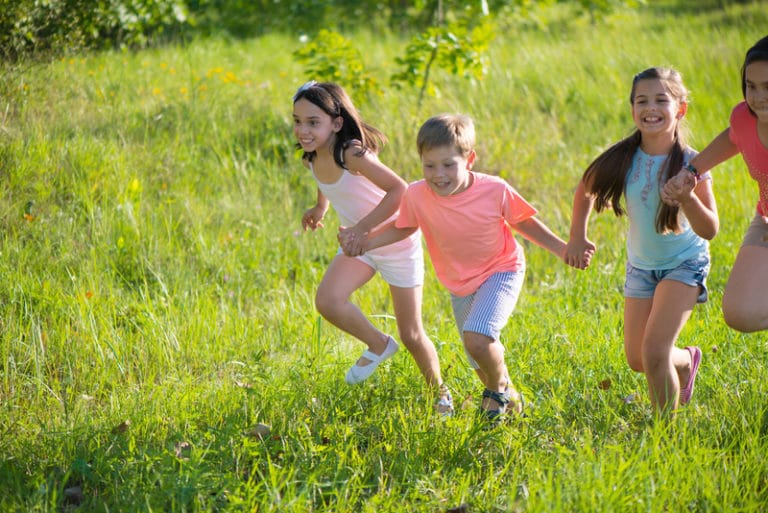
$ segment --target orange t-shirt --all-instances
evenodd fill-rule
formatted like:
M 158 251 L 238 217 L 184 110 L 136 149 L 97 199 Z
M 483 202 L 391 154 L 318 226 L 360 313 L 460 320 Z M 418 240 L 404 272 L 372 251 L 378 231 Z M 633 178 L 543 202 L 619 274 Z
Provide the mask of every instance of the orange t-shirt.
M 458 296 L 465 296 L 474 293 L 493 273 L 524 270 L 525 266 L 524 250 L 515 239 L 510 227 L 535 215 L 537 211 L 512 187 L 504 180 L 495 176 L 472 172 L 472 183 L 466 190 L 452 196 L 440 196 L 434 193 L 423 180 L 412 183 L 402 199 L 396 224 L 398 228 L 417 227 L 422 230 L 430 256 L 438 278 L 451 293 Z

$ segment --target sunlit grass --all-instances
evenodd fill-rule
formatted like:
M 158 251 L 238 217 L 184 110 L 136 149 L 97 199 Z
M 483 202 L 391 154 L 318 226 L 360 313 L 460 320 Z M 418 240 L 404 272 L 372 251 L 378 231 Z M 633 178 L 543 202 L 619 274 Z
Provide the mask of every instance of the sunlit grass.
M 604 213 L 593 220 L 589 230 L 599 249 L 591 270 L 578 274 L 538 248 L 527 245 L 528 272 L 524 293 L 504 333 L 509 371 L 529 402 L 528 417 L 487 433 L 472 416 L 481 391 L 459 345 L 447 295 L 428 268 L 423 314 L 460 412 L 454 419 L 440 420 L 431 411 L 432 398 L 405 350 L 361 387 L 346 387 L 341 376 L 363 347 L 317 317 L 313 293 L 335 249 L 335 218 L 317 233 L 300 233 L 300 213 L 314 201 L 315 187 L 296 156 L 290 125 L 290 95 L 306 78 L 291 57 L 299 37 L 272 36 L 250 41 L 203 40 L 144 52 L 85 55 L 7 69 L 2 80 L 0 154 L 4 187 L 0 195 L 0 511 L 445 511 L 465 504 L 473 511 L 760 511 L 767 502 L 765 336 L 736 334 L 722 323 L 719 304 L 728 271 L 755 203 L 756 189 L 738 158 L 714 172 L 723 228 L 712 246 L 711 302 L 698 307 L 681 335 L 681 343 L 702 345 L 705 358 L 693 402 L 671 425 L 653 422 L 643 378 L 628 369 L 621 350 L 624 222 Z M 671 64 L 681 70 L 694 98 L 687 118 L 697 148 L 725 127 L 731 106 L 739 99 L 738 69 L 746 47 L 764 33 L 766 4 L 755 3 L 693 14 L 652 8 L 613 16 L 597 28 L 578 22 L 550 33 L 526 29 L 504 31 L 493 48 L 488 78 L 473 84 L 436 72 L 439 96 L 417 106 L 417 92 L 386 89 L 382 97 L 358 102 L 365 117 L 391 137 L 381 158 L 409 180 L 420 177 L 413 143 L 420 122 L 436 112 L 459 111 L 474 116 L 478 131 L 478 169 L 505 176 L 540 210 L 540 217 L 561 236 L 567 235 L 573 189 L 583 169 L 600 150 L 632 129 L 627 100 L 631 77 L 646 66 Z M 377 278 L 354 297 L 384 331 L 397 333 L 386 288 Z M 362 33 L 354 39 L 370 49 L 369 62 L 385 79 L 403 42 Z M 271 428 L 262 439 L 253 429 L 261 423 Z

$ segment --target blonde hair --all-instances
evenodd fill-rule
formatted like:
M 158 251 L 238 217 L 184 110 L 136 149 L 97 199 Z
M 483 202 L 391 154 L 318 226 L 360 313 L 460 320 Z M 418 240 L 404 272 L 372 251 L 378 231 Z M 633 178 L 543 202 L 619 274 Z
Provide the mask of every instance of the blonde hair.
M 473 121 L 470 117 L 459 114 L 441 114 L 430 118 L 421 126 L 417 136 L 417 147 L 419 156 L 431 149 L 444 146 L 452 146 L 459 150 L 462 155 L 466 156 L 473 150 L 475 143 L 475 130 Z

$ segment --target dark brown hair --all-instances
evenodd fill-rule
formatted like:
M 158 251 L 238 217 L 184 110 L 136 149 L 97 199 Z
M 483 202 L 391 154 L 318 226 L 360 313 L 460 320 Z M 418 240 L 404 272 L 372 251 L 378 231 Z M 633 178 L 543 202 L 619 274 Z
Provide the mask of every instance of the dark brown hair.
M 589 188 L 588 192 L 595 196 L 595 208 L 598 212 L 611 207 L 618 217 L 626 213 L 620 201 L 625 191 L 627 175 L 632 166 L 633 157 L 640 146 L 642 139 L 641 132 L 636 128 L 632 134 L 611 146 L 595 159 L 585 170 L 582 179 Z M 653 67 L 634 75 L 630 97 L 630 105 L 634 102 L 636 86 L 639 81 L 653 79 L 662 81 L 670 94 L 679 103 L 687 103 L 687 91 L 678 72 L 674 69 L 662 67 Z M 662 171 L 659 176 L 660 183 L 664 183 L 681 169 L 684 163 L 684 152 L 687 146 L 678 123 L 673 146 L 662 166 Z M 678 213 L 680 208 L 670 206 L 659 200 L 655 225 L 657 233 L 675 232 L 679 231 Z
M 345 167 L 343 160 L 343 151 L 355 141 L 360 141 L 359 156 L 369 151 L 377 153 L 388 140 L 382 132 L 363 121 L 350 98 L 341 86 L 328 82 L 317 82 L 311 81 L 301 86 L 293 98 L 293 103 L 303 98 L 315 105 L 333 118 L 339 117 L 343 119 L 341 130 L 337 133 L 333 151 L 334 160 L 341 167 Z M 302 158 L 312 161 L 315 156 L 315 152 L 304 153 Z M 300 149 L 301 145 L 297 143 L 296 148 Z
M 768 36 L 765 36 L 756 43 L 747 51 L 744 62 L 741 69 L 741 85 L 744 98 L 746 99 L 746 90 L 747 86 L 746 81 L 746 69 L 748 65 L 754 62 L 764 61 L 768 61 Z M 754 117 L 755 114 L 750 107 L 749 109 Z

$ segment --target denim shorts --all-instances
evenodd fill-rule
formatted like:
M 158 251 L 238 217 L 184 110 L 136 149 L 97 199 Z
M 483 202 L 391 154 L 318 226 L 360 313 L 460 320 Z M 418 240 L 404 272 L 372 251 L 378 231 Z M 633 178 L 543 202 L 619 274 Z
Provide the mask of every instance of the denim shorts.
M 514 272 L 499 272 L 492 275 L 473 293 L 467 296 L 459 296 L 451 295 L 453 311 L 457 327 L 462 338 L 465 331 L 469 331 L 482 334 L 494 340 L 499 340 L 502 331 L 515 307 L 523 285 L 525 270 Z M 470 365 L 475 369 L 479 368 L 477 364 L 465 350 Z
M 692 286 L 699 287 L 700 294 L 697 299 L 697 303 L 705 303 L 708 297 L 706 282 L 710 267 L 710 259 L 708 255 L 704 255 L 684 261 L 677 268 L 660 270 L 645 270 L 636 268 L 627 261 L 626 268 L 626 279 L 624 287 L 624 296 L 631 298 L 653 298 L 657 285 L 663 280 L 673 280 Z

